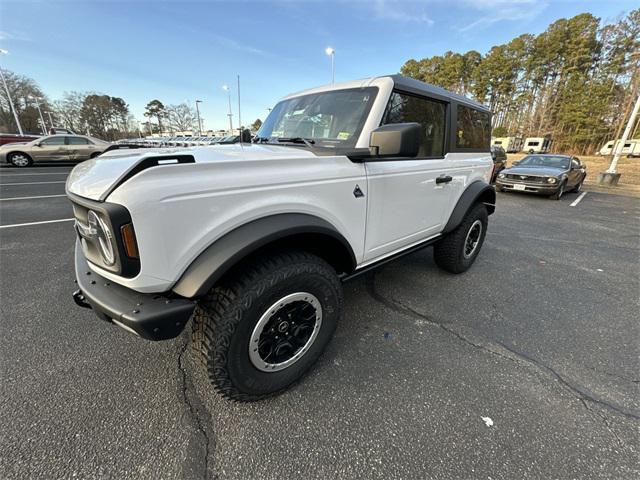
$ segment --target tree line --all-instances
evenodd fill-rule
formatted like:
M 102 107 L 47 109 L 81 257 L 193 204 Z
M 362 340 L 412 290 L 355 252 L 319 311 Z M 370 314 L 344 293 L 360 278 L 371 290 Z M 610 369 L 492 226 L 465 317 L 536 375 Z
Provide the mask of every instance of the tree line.
M 567 19 L 558 19 L 539 35 L 523 34 L 505 44 L 494 46 L 484 56 L 474 50 L 463 53 L 447 52 L 443 55 L 405 62 L 401 69 L 402 74 L 472 97 L 490 107 L 493 112 L 493 136 L 548 136 L 553 139 L 555 151 L 565 151 L 577 154 L 594 153 L 605 141 L 618 138 L 640 89 L 640 8 L 613 23 L 601 24 L 600 19 L 586 12 Z M 636 124 L 633 138 L 637 138 L 640 133 Z

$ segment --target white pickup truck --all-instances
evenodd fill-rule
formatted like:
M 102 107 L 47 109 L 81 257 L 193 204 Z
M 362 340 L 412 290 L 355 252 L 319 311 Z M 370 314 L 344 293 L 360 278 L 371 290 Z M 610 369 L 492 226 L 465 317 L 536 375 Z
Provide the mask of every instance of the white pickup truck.
M 490 150 L 491 114 L 487 108 L 464 97 L 421 82 L 394 75 L 319 87 L 285 97 L 274 107 L 252 143 L 201 147 L 110 152 L 74 167 L 65 187 L 74 208 L 77 236 L 75 259 L 78 288 L 73 297 L 78 305 L 94 309 L 98 316 L 146 339 L 159 340 L 177 337 L 191 319 L 193 344 L 205 364 L 214 387 L 226 397 L 244 401 L 256 400 L 280 391 L 301 377 L 320 355 L 330 339 L 342 312 L 341 283 L 398 257 L 433 244 L 436 265 L 452 273 L 462 273 L 472 265 L 485 239 L 488 215 L 494 213 L 495 191 L 489 184 L 493 166 Z

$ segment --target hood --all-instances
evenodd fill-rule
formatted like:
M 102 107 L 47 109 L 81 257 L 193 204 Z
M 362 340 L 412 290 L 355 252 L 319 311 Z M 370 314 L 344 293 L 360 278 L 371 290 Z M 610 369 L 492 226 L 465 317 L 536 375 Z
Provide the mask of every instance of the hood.
M 94 159 L 80 163 L 72 170 L 67 179 L 66 192 L 93 200 L 104 201 L 117 185 L 137 174 L 136 167 L 141 171 L 142 163 L 147 159 L 159 156 L 168 157 L 172 155 L 190 155 L 194 157 L 196 164 L 209 163 L 263 161 L 299 158 L 317 157 L 314 153 L 304 148 L 259 144 L 235 144 L 185 148 L 158 148 L 122 151 L 114 150 L 106 153 Z M 174 168 L 176 165 L 159 165 L 153 164 L 151 168 Z
M 566 173 L 566 169 L 550 167 L 538 166 L 527 167 L 523 166 L 517 166 L 509 168 L 503 170 L 499 173 L 519 175 L 542 176 L 558 176 Z

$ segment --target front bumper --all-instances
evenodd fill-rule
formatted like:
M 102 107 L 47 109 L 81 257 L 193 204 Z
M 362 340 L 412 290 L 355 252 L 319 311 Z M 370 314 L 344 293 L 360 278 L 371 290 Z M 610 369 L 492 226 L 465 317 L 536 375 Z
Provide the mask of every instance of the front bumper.
M 73 295 L 74 300 L 79 306 L 93 309 L 100 318 L 113 323 L 143 338 L 151 340 L 163 340 L 176 337 L 181 333 L 192 314 L 195 308 L 195 302 L 184 298 L 171 298 L 165 294 L 143 294 L 114 283 L 91 270 L 83 254 L 78 240 L 75 251 L 75 264 L 76 276 L 79 289 Z
M 503 179 L 496 179 L 496 187 L 502 189 L 506 191 L 511 191 L 529 193 L 534 193 L 546 195 L 552 195 L 556 193 L 560 187 L 560 183 L 552 184 L 542 184 L 538 183 L 534 184 L 521 182 L 516 182 L 506 181 Z M 516 190 L 514 187 L 515 184 L 524 185 L 524 190 Z

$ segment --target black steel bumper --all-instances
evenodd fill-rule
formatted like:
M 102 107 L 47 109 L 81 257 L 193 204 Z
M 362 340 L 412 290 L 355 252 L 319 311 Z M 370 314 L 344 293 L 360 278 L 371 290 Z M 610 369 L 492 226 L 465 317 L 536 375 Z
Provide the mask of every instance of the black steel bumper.
M 100 318 L 113 323 L 143 338 L 151 340 L 163 340 L 173 338 L 180 334 L 193 313 L 195 306 L 195 302 L 184 298 L 170 298 L 164 294 L 143 294 L 114 283 L 91 270 L 82 252 L 81 246 L 76 242 L 75 263 L 76 276 L 79 289 L 73 293 L 73 300 L 81 307 L 93 309 Z

